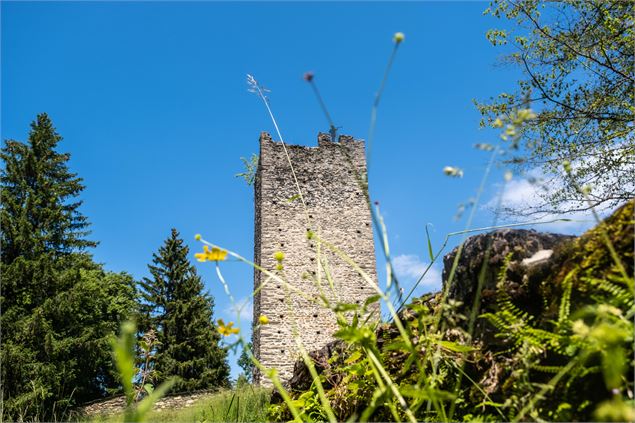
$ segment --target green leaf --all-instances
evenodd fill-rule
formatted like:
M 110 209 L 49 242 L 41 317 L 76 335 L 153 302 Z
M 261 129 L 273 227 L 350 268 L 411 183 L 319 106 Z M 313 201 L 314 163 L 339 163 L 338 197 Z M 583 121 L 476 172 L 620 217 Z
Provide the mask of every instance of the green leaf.
M 347 364 L 351 364 L 358 360 L 362 355 L 361 351 L 358 350 L 354 352 L 345 360 L 346 365 Z
M 626 374 L 627 361 L 626 359 L 627 355 L 625 350 L 620 347 L 614 347 L 604 351 L 602 358 L 602 369 L 606 385 L 608 389 L 612 389 L 619 388 L 621 384 L 622 375 Z
M 132 382 L 135 374 L 134 344 L 136 331 L 136 325 L 129 321 L 122 324 L 119 338 L 112 341 L 113 354 L 127 401 L 128 406 L 132 403 L 134 395 L 133 384 Z
M 458 352 L 470 352 L 476 350 L 475 348 L 470 346 L 457 343 L 456 342 L 446 341 L 440 340 L 442 341 L 434 341 L 436 342 L 442 347 L 451 351 Z
M 379 301 L 381 297 L 381 295 L 377 294 L 367 298 L 364 303 L 364 307 L 366 307 L 371 304 Z
M 399 386 L 399 391 L 403 396 L 413 398 L 427 400 L 437 399 L 446 400 L 452 400 L 456 398 L 456 396 L 449 392 L 437 389 L 431 389 L 428 387 L 422 387 L 410 385 Z
M 430 237 L 428 229 L 428 225 L 427 224 L 425 228 L 427 239 L 428 251 L 430 259 L 430 261 L 434 261 L 434 255 Z
M 340 312 L 353 311 L 358 309 L 360 307 L 356 304 L 346 303 L 339 303 L 335 305 L 334 310 L 336 312 Z
M 144 421 L 145 416 L 151 409 L 154 404 L 165 395 L 169 391 L 176 381 L 174 377 L 167 380 L 158 387 L 138 404 L 138 405 L 134 411 L 135 422 L 140 422 Z

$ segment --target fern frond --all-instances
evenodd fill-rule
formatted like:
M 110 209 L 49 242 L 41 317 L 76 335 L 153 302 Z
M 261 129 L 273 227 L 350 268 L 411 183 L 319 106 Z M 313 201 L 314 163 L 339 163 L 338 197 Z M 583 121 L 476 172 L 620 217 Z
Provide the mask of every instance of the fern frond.
M 611 295 L 612 299 L 615 301 L 615 305 L 622 305 L 628 308 L 633 307 L 635 300 L 631 292 L 615 283 L 605 279 L 589 278 L 583 278 L 583 281 L 588 283 L 601 290 Z
M 543 372 L 556 374 L 557 373 L 565 367 L 563 366 L 551 366 L 545 365 L 534 364 L 530 365 L 530 368 Z
M 563 292 L 561 300 L 559 309 L 558 322 L 558 326 L 562 325 L 568 320 L 570 313 L 571 298 L 572 288 L 572 279 L 578 272 L 572 271 L 567 274 L 562 283 L 563 287 Z

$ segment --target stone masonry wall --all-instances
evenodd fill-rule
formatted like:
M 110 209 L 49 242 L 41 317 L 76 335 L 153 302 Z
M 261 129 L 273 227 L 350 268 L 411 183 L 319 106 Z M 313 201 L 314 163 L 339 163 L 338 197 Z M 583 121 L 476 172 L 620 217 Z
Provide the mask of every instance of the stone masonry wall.
M 362 304 L 375 291 L 351 266 L 315 239 L 308 239 L 307 233 L 309 229 L 353 259 L 376 282 L 374 246 L 370 210 L 358 177 L 366 174 L 364 142 L 348 136 L 340 136 L 338 142 L 332 142 L 327 134 L 318 134 L 318 147 L 286 145 L 305 203 L 300 200 L 283 143 L 274 142 L 268 134 L 263 132 L 260 137 L 260 158 L 255 184 L 255 262 L 267 270 L 274 271 L 304 293 L 307 298 L 288 290 L 281 284 L 256 270 L 254 281 L 255 290 L 263 284 L 254 301 L 254 323 L 262 313 L 270 319 L 270 323 L 254 329 L 253 340 L 254 353 L 265 367 L 277 369 L 283 382 L 292 376 L 294 362 L 299 358 L 296 340 L 300 340 L 307 351 L 318 349 L 333 340 L 332 334 L 338 329 L 334 312 L 325 307 L 320 297 L 321 292 L 330 301 Z M 277 263 L 273 256 L 279 250 L 285 254 L 283 271 L 275 271 Z M 270 387 L 271 382 L 256 372 L 255 381 Z M 325 276 L 327 267 L 332 277 L 330 282 Z M 378 306 L 374 310 L 378 317 Z

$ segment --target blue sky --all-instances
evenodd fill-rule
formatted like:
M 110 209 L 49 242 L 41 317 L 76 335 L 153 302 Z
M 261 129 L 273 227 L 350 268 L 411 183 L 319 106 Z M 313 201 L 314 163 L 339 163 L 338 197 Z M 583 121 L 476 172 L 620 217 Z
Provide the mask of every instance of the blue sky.
M 234 175 L 242 170 L 241 158 L 257 152 L 259 131 L 275 132 L 261 101 L 246 90 L 247 72 L 272 91 L 269 97 L 287 143 L 315 146 L 317 133 L 329 129 L 303 73 L 311 70 L 333 118 L 343 133 L 366 139 L 371 105 L 392 48 L 392 35 L 399 30 L 407 36 L 399 51 L 381 103 L 371 161 L 370 188 L 373 199 L 380 202 L 389 233 L 392 253 L 404 283 L 411 285 L 427 258 L 425 225 L 430 222 L 433 245 L 437 248 L 447 233 L 463 229 L 466 222 L 453 220 L 458 205 L 474 195 L 489 156 L 471 147 L 476 143 L 496 143 L 497 133 L 479 128 L 479 113 L 471 102 L 512 90 L 519 75 L 515 69 L 496 64 L 504 50 L 492 47 L 484 36 L 487 29 L 501 25 L 496 19 L 482 14 L 487 2 L 294 3 L 290 2 L 137 2 L 2 2 L 2 138 L 26 140 L 29 124 L 38 112 L 48 112 L 64 140 L 59 150 L 72 153 L 70 168 L 84 178 L 83 211 L 92 223 L 92 238 L 100 242 L 93 255 L 110 270 L 128 272 L 138 278 L 148 275 L 146 264 L 175 226 L 194 251 L 201 248 L 193 239 L 195 233 L 251 259 L 253 252 L 253 189 Z M 229 261 L 222 268 L 236 298 L 247 298 L 253 285 L 251 268 Z M 196 264 L 216 302 L 215 316 L 232 319 L 232 311 L 210 264 Z M 441 268 L 437 265 L 418 293 L 439 289 Z M 512 202 L 524 197 L 525 182 L 516 179 L 504 200 Z M 501 182 L 501 171 L 494 171 L 482 203 L 490 202 Z M 466 174 L 463 179 L 447 178 L 441 171 L 445 165 L 461 166 Z M 493 215 L 479 207 L 474 226 L 489 226 Z M 552 228 L 576 233 L 580 226 Z

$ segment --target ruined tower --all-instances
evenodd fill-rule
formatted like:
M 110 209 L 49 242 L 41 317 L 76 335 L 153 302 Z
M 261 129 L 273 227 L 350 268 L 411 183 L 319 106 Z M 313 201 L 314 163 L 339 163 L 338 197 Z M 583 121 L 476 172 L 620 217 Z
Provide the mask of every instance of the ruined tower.
M 277 262 L 273 255 L 279 251 L 284 252 L 283 272 L 289 284 L 299 289 L 305 296 L 289 291 L 284 285 L 255 270 L 254 287 L 258 291 L 254 298 L 254 323 L 262 315 L 268 316 L 270 323 L 255 329 L 253 335 L 254 354 L 265 367 L 278 369 L 282 381 L 288 380 L 292 374 L 294 362 L 300 357 L 293 334 L 297 333 L 307 351 L 318 349 L 333 339 L 332 335 L 338 328 L 334 312 L 323 306 L 321 294 L 333 302 L 361 304 L 375 292 L 353 267 L 323 245 L 306 236 L 309 230 L 345 253 L 376 282 L 375 255 L 370 211 L 361 181 L 365 178 L 366 168 L 364 142 L 348 136 L 340 136 L 338 141 L 332 141 L 328 134 L 318 134 L 318 147 L 287 145 L 272 140 L 268 133 L 263 132 L 260 137 L 260 157 L 255 183 L 255 263 L 265 269 L 275 272 Z M 270 386 L 270 381 L 256 372 L 255 382 Z M 328 267 L 332 280 L 325 278 L 325 267 Z M 289 160 L 293 166 L 297 182 L 294 178 Z M 298 196 L 298 185 L 303 197 Z M 378 304 L 373 310 L 378 314 Z

